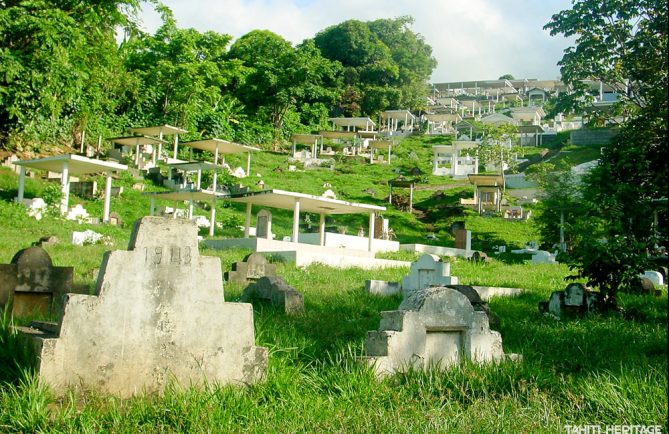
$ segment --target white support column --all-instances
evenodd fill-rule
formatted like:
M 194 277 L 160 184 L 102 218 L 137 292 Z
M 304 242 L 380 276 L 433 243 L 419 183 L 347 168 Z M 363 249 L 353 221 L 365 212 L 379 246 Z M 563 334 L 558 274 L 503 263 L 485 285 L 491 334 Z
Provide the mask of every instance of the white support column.
M 173 159 L 177 159 L 178 143 L 178 134 L 176 134 L 174 135 L 173 152 Z
M 175 219 L 177 218 L 177 210 L 179 202 L 180 201 L 175 201 L 173 205 L 174 205 L 173 209 L 172 218 Z
M 375 214 L 372 210 L 369 215 L 369 219 L 368 234 L 369 235 L 368 242 L 368 251 L 372 251 L 373 244 L 373 240 L 375 228 Z
M 389 145 L 388 150 L 388 160 L 387 164 L 390 164 L 391 156 L 392 145 Z
M 300 206 L 300 202 L 299 198 L 296 198 L 295 200 L 293 220 L 292 241 L 292 242 L 297 243 L 299 238 L 299 222 Z
M 250 229 L 251 219 L 252 209 L 252 205 L 250 202 L 246 204 L 246 211 L 244 229 L 244 238 L 249 238 L 250 236 Z
M 251 175 L 250 171 L 251 167 L 251 152 L 248 152 L 247 157 L 247 169 L 246 173 L 247 177 L 250 177 Z
M 109 222 L 110 210 L 111 195 L 112 183 L 112 172 L 107 172 L 105 187 L 104 199 L 103 216 L 103 222 L 105 223 Z
M 140 149 L 139 140 L 135 141 L 137 142 L 135 148 L 135 164 L 138 168 L 139 167 L 140 155 Z
M 389 187 L 389 194 L 388 201 L 392 206 L 392 183 L 391 181 L 388 183 Z
M 60 209 L 63 214 L 67 212 L 68 207 L 69 203 L 69 166 L 67 161 L 63 162 L 61 177 L 61 188 L 62 196 Z
M 212 190 L 215 194 L 217 190 L 217 171 L 216 169 L 214 170 L 213 183 Z M 218 147 L 217 145 L 215 150 L 214 157 L 214 164 L 217 165 L 218 163 Z
M 293 142 L 292 151 L 292 157 L 295 158 L 296 156 L 296 144 L 297 143 Z
M 319 227 L 319 244 L 320 246 L 324 246 L 325 242 L 325 214 L 320 214 Z
M 25 179 L 26 171 L 25 167 L 21 165 L 20 168 L 19 177 L 18 190 L 17 197 L 16 199 L 19 204 L 21 204 L 24 198 L 25 183 Z
M 156 197 L 152 196 L 150 198 L 150 216 L 153 216 L 155 212 L 155 198 Z
M 215 227 L 216 207 L 216 200 L 214 199 L 211 204 L 210 226 L 209 231 L 209 236 L 213 236 L 214 234 Z
M 187 216 L 189 220 L 192 219 L 193 215 L 194 203 L 192 197 L 191 198 L 189 201 L 189 205 L 188 212 Z
M 200 190 L 201 186 L 202 169 L 200 166 L 197 171 L 196 184 L 196 189 Z
M 413 207 L 413 195 L 414 185 L 412 182 L 410 185 L 410 190 L 409 207 L 409 211 L 411 214 Z
M 162 152 L 162 141 L 159 144 L 158 142 L 157 158 L 158 162 L 161 158 Z M 160 140 L 162 140 L 163 140 L 163 135 L 162 128 L 159 135 Z M 156 161 L 154 158 L 154 163 L 155 165 Z

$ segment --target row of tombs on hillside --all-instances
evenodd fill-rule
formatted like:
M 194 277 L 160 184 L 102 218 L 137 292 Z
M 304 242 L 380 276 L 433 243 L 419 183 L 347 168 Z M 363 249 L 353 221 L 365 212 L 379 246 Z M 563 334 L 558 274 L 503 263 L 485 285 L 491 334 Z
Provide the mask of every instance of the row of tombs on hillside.
M 224 384 L 250 384 L 263 380 L 267 369 L 268 353 L 266 348 L 255 344 L 252 304 L 224 301 L 223 282 L 220 259 L 199 255 L 196 224 L 187 220 L 144 217 L 135 224 L 127 250 L 110 251 L 104 254 L 94 295 L 67 293 L 64 297 L 60 319 L 57 323 L 37 322 L 18 329 L 35 344 L 40 382 L 50 385 L 59 395 L 70 388 L 92 389 L 125 397 L 144 392 L 160 392 L 172 380 L 184 385 L 201 385 L 206 382 Z M 379 376 L 410 368 L 446 367 L 463 360 L 490 362 L 505 359 L 500 333 L 490 330 L 487 306 L 483 301 L 491 293 L 478 293 L 476 288 L 458 286 L 456 277 L 447 276 L 447 265 L 429 254 L 414 263 L 404 285 L 405 299 L 396 311 L 382 312 L 380 330 L 368 332 L 363 361 L 371 364 Z M 287 313 L 296 314 L 303 312 L 303 296 L 276 276 L 265 258 L 245 269 L 253 271 L 252 286 L 245 291 L 244 301 L 259 297 L 275 300 L 279 291 Z M 24 282 L 34 278 L 24 267 L 18 279 Z M 14 295 L 12 291 L 3 303 L 11 302 Z

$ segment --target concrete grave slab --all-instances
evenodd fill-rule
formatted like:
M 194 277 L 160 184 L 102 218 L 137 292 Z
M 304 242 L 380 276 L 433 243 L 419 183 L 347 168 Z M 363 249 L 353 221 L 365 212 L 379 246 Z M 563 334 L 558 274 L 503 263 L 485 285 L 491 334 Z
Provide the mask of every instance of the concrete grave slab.
M 397 294 L 401 292 L 401 286 L 399 282 L 392 282 L 377 280 L 365 280 L 365 288 L 366 292 L 376 295 L 385 296 L 393 295 Z
M 442 261 L 438 256 L 430 254 L 426 254 L 421 256 L 418 260 L 412 263 L 410 269 L 410 273 L 402 279 L 402 290 L 406 296 L 416 290 L 423 289 L 433 285 L 454 285 L 458 283 L 456 276 L 450 276 L 450 263 Z
M 365 361 L 373 366 L 377 375 L 382 376 L 405 371 L 410 368 L 419 369 L 435 368 L 445 369 L 464 360 L 471 360 L 477 362 L 490 362 L 504 359 L 501 336 L 498 332 L 489 330 L 489 321 L 486 313 L 475 309 L 465 294 L 454 289 L 445 287 L 431 287 L 413 291 L 402 303 L 396 311 L 381 312 L 381 323 L 378 331 L 369 331 L 365 343 Z
M 105 253 L 100 270 L 95 295 L 68 294 L 56 333 L 22 329 L 34 338 L 39 358 L 39 380 L 61 394 L 69 387 L 95 390 L 125 397 L 144 392 L 161 392 L 171 380 L 187 386 L 198 386 L 205 382 L 227 384 L 246 384 L 258 381 L 263 377 L 267 363 L 267 349 L 255 346 L 252 308 L 250 304 L 224 302 L 220 258 L 199 256 L 196 224 L 187 220 L 144 217 L 135 224 L 127 251 L 113 251 Z
M 289 285 L 279 276 L 274 275 L 260 278 L 257 282 L 250 284 L 244 291 L 241 298 L 242 302 L 249 302 L 255 298 L 262 299 L 268 301 L 272 304 L 283 308 L 286 314 L 292 315 L 304 312 L 304 302 L 303 295 L 293 287 Z
M 255 252 L 246 256 L 242 262 L 237 262 L 232 265 L 232 270 L 226 273 L 226 281 L 231 282 L 236 282 L 247 283 L 250 281 L 255 281 L 266 276 L 275 276 L 276 274 L 275 265 L 269 263 L 265 256 L 260 253 Z

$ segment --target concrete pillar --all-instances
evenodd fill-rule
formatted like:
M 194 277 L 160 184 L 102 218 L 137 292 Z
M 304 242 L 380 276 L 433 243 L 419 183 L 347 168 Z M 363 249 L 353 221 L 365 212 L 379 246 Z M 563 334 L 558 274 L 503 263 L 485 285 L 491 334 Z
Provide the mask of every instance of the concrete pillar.
M 299 223 L 300 205 L 300 201 L 297 197 L 295 200 L 293 220 L 292 241 L 292 242 L 296 243 L 298 242 L 299 232 Z
M 391 156 L 392 145 L 389 145 L 388 152 L 388 164 L 390 164 Z
M 388 197 L 389 204 L 393 205 L 392 204 L 392 182 L 389 182 L 389 199 Z
M 162 150 L 162 142 L 160 142 L 159 144 L 158 142 L 157 159 L 158 160 L 162 159 L 161 158 Z M 163 135 L 162 128 L 159 135 L 160 140 L 163 140 Z M 156 163 L 156 159 L 154 157 L 154 164 Z
M 191 199 L 189 201 L 189 205 L 188 212 L 187 216 L 189 220 L 192 219 L 193 215 L 194 202 L 193 201 L 192 196 Z
M 201 182 L 202 170 L 200 166 L 197 171 L 196 184 L 196 189 L 198 189 L 198 191 L 201 187 Z
M 107 223 L 109 221 L 110 209 L 111 194 L 112 182 L 112 172 L 107 172 L 105 187 L 104 199 L 103 216 L 103 222 Z
M 373 246 L 373 242 L 375 227 L 375 214 L 372 210 L 369 215 L 368 238 L 368 251 L 372 251 Z
M 69 202 L 69 165 L 67 161 L 63 162 L 61 177 L 61 188 L 62 196 L 60 208 L 62 214 L 66 213 L 68 208 Z
M 173 150 L 173 158 L 175 159 L 177 158 L 178 144 L 178 135 L 176 134 L 174 135 Z
M 409 207 L 409 211 L 411 214 L 413 207 L 413 195 L 414 185 L 412 182 L 410 185 L 410 190 Z
M 155 212 L 155 199 L 152 195 L 150 198 L 150 216 L 153 216 Z
M 214 235 L 215 226 L 216 206 L 216 200 L 214 199 L 211 204 L 210 226 L 209 231 L 209 235 L 212 236 Z
M 177 210 L 179 202 L 175 200 L 173 205 L 174 205 L 172 217 L 174 219 L 176 219 L 177 215 Z
M 324 246 L 325 242 L 325 214 L 320 214 L 319 227 L 319 244 L 320 246 Z
M 214 170 L 213 183 L 213 185 L 212 189 L 214 193 L 215 194 L 217 190 L 217 170 Z M 214 164 L 217 165 L 218 163 L 218 145 L 215 150 L 214 159 Z
M 250 172 L 251 166 L 251 152 L 248 152 L 247 157 L 247 169 L 246 173 L 247 177 L 249 177 L 251 176 Z
M 252 209 L 252 205 L 250 202 L 246 204 L 245 222 L 244 227 L 244 238 L 249 238 L 250 236 L 250 229 L 251 219 Z
M 297 143 L 293 142 L 292 151 L 292 157 L 295 158 L 296 158 L 296 144 Z
M 25 179 L 26 171 L 25 167 L 21 165 L 20 167 L 19 178 L 18 188 L 17 201 L 18 203 L 22 203 L 24 197 L 25 183 Z

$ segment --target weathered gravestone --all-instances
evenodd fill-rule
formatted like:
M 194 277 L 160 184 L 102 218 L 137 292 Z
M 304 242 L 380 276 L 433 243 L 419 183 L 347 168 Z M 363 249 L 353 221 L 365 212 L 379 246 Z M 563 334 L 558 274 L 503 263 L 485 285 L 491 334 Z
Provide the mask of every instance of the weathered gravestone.
M 454 247 L 458 249 L 471 250 L 471 231 L 463 229 L 455 230 L 455 242 Z
M 596 312 L 599 308 L 598 303 L 599 293 L 588 290 L 582 283 L 569 283 L 564 291 L 556 291 L 551 294 L 548 301 L 539 302 L 539 312 L 547 314 L 559 319 L 565 315 L 580 315 L 587 313 Z
M 231 282 L 237 282 L 246 283 L 249 281 L 255 281 L 266 276 L 276 276 L 275 265 L 270 263 L 261 253 L 254 252 L 246 256 L 242 262 L 237 262 L 232 265 L 232 270 L 225 273 L 226 281 Z
M 502 359 L 504 355 L 501 336 L 498 332 L 490 330 L 488 316 L 484 311 L 474 309 L 467 296 L 455 289 L 444 287 L 431 287 L 414 291 L 403 301 L 398 310 L 381 312 L 381 323 L 378 331 L 369 331 L 365 343 L 365 360 L 373 366 L 377 375 L 381 376 L 412 369 L 424 369 L 434 367 L 443 369 L 465 360 L 471 360 L 477 362 L 489 362 Z
M 250 304 L 224 302 L 220 262 L 218 258 L 200 256 L 198 250 L 197 227 L 193 221 L 155 217 L 144 217 L 135 224 L 127 251 L 112 251 L 104 254 L 95 295 L 68 294 L 60 322 L 53 331 L 22 328 L 24 332 L 33 336 L 39 360 L 39 379 L 61 394 L 69 387 L 93 389 L 126 397 L 141 392 L 160 392 L 172 381 L 185 385 L 200 385 L 206 382 L 228 384 L 246 384 L 258 381 L 264 374 L 267 362 L 267 349 L 255 346 L 252 308 Z
M 272 213 L 265 209 L 263 209 L 258 212 L 257 216 L 256 229 L 256 238 L 272 239 Z
M 260 278 L 257 282 L 253 283 L 245 288 L 240 301 L 249 302 L 254 299 L 260 299 L 268 301 L 273 305 L 281 307 L 288 315 L 298 314 L 304 311 L 304 304 L 303 295 L 293 287 L 289 285 L 279 276 L 274 275 Z
M 63 294 L 71 289 L 73 277 L 73 267 L 54 267 L 51 258 L 43 248 L 34 246 L 19 251 L 14 256 L 9 264 L 0 264 L 0 307 L 4 308 L 7 304 L 11 305 L 12 315 L 17 316 L 46 315 L 61 301 Z
M 424 254 L 416 261 L 411 264 L 410 273 L 402 279 L 402 287 L 405 297 L 412 292 L 417 290 L 426 288 L 432 285 L 454 285 L 458 283 L 456 276 L 450 276 L 450 262 L 444 262 L 436 255 L 428 254 Z

